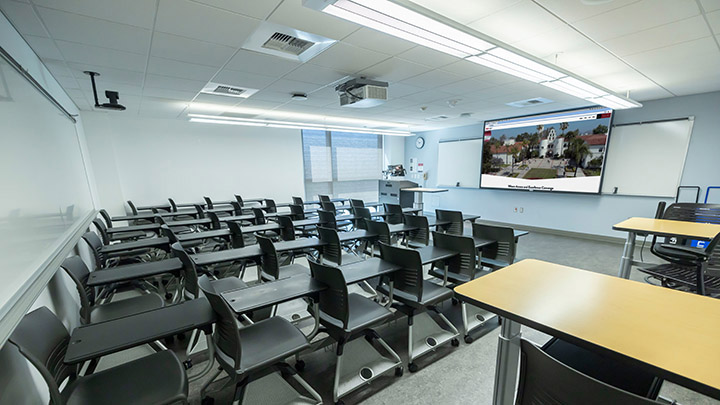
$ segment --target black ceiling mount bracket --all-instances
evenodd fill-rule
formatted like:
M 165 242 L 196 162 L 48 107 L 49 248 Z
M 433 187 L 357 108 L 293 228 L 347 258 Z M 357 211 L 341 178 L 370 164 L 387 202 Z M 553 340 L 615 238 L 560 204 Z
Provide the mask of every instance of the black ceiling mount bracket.
M 109 103 L 100 104 L 98 99 L 96 85 L 95 80 L 95 76 L 100 76 L 100 74 L 96 72 L 90 71 L 84 71 L 84 73 L 89 75 L 91 79 L 92 86 L 95 105 L 94 103 L 94 108 L 105 109 L 109 109 L 114 110 L 121 111 L 126 109 L 126 107 L 118 103 L 119 97 L 119 93 L 116 91 L 105 91 L 105 96 L 109 99 Z

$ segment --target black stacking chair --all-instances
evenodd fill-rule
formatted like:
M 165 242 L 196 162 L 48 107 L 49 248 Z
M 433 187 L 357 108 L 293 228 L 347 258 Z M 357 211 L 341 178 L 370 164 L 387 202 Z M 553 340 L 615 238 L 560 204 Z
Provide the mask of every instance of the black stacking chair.
M 233 400 L 242 403 L 248 383 L 279 370 L 283 376 L 291 376 L 319 403 L 323 402 L 321 398 L 284 360 L 310 348 L 310 344 L 300 330 L 283 318 L 275 316 L 238 329 L 236 315 L 225 301 L 219 294 L 206 276 L 199 278 L 199 286 L 210 303 L 217 317 L 214 334 L 214 341 L 216 345 L 215 358 L 221 369 L 214 373 L 201 389 L 201 397 L 205 402 L 205 388 L 223 371 L 228 374 L 231 383 L 235 385 Z M 304 403 L 308 403 L 311 399 L 303 397 Z M 279 390 L 284 387 L 274 387 Z
M 81 323 L 86 324 L 107 321 L 163 307 L 165 303 L 163 299 L 160 295 L 143 291 L 142 295 L 132 297 L 106 303 L 99 303 L 100 299 L 96 294 L 96 289 L 87 285 L 87 282 L 91 272 L 79 256 L 72 256 L 65 259 L 60 267 L 68 274 L 75 284 L 80 300 L 80 317 Z
M 364 201 L 359 199 L 350 199 L 350 205 L 351 207 L 355 207 L 364 208 L 365 206 Z
M 197 229 L 201 227 L 201 225 L 193 226 L 189 226 L 181 225 L 183 226 L 172 225 L 172 223 L 168 226 L 168 222 L 170 222 L 160 215 L 155 215 L 154 219 L 156 223 L 160 224 L 161 226 L 166 225 L 172 229 L 175 234 L 183 234 L 190 233 Z M 175 221 L 170 221 L 171 223 Z
M 472 223 L 473 237 L 482 239 L 493 240 L 497 243 L 488 246 L 484 246 L 481 251 L 480 265 L 496 270 L 508 266 L 514 262 L 516 255 L 516 243 L 513 228 Z
M 661 219 L 692 222 L 720 224 L 720 204 L 677 203 L 674 203 L 667 207 L 661 215 Z M 666 261 L 673 262 L 677 260 L 686 262 L 694 260 L 694 257 L 679 250 L 674 250 L 669 247 L 672 245 L 687 245 L 689 241 L 685 239 L 677 237 L 673 238 L 658 238 L 654 235 L 651 245 L 651 252 L 656 256 Z
M 281 276 L 286 277 L 301 274 L 309 274 L 309 268 L 298 264 L 281 265 L 280 256 L 277 252 L 273 243 L 270 238 L 258 235 L 256 240 L 262 251 L 259 273 L 260 279 L 264 281 L 278 280 Z M 289 262 L 289 259 L 283 262 Z
M 197 210 L 193 209 L 192 211 L 190 210 L 186 210 L 182 212 L 187 212 L 188 214 L 187 216 L 183 216 L 175 217 L 176 220 L 190 219 L 195 218 L 197 214 Z M 170 206 L 170 212 L 176 213 L 179 212 L 178 208 L 173 198 L 168 198 L 168 199 Z
M 359 207 L 355 206 L 351 208 L 353 214 L 356 218 L 352 220 L 354 228 L 359 230 L 363 229 L 367 229 L 365 221 L 369 221 L 372 220 L 371 214 L 369 209 L 364 207 Z
M 446 260 L 444 268 L 437 268 L 434 263 L 428 273 L 432 276 L 443 280 L 443 285 L 454 289 L 455 286 L 465 283 L 488 273 L 479 268 L 477 264 L 475 244 L 472 237 L 449 234 L 433 231 L 433 245 L 442 248 L 457 252 L 458 254 Z M 461 306 L 462 312 L 464 339 L 469 345 L 474 340 L 470 332 L 481 327 L 489 320 L 497 315 L 462 301 Z M 453 304 L 457 304 L 457 300 L 453 298 Z
M 441 222 L 445 222 L 447 221 L 451 223 L 444 225 L 438 225 L 436 228 L 437 230 L 442 232 L 447 233 L 458 235 L 462 235 L 464 232 L 464 223 L 463 216 L 462 212 L 458 211 L 444 210 L 440 209 L 436 209 L 436 221 Z
M 418 371 L 418 366 L 413 362 L 417 358 L 434 350 L 441 345 L 449 343 L 453 346 L 459 346 L 459 333 L 457 329 L 444 315 L 437 310 L 436 306 L 442 302 L 451 299 L 454 293 L 451 289 L 435 284 L 423 278 L 423 267 L 420 254 L 417 250 L 391 246 L 381 242 L 380 247 L 382 259 L 403 267 L 401 269 L 392 273 L 389 278 L 389 282 L 379 285 L 377 290 L 389 297 L 391 303 L 395 301 L 400 303 L 398 310 L 408 315 L 408 354 L 409 360 L 408 369 L 412 372 Z M 445 324 L 444 328 L 429 316 L 424 317 L 422 330 L 431 332 L 426 336 L 418 338 L 413 335 L 413 326 L 416 316 L 421 315 L 428 310 L 433 311 Z
M 395 204 L 383 203 L 384 211 L 387 215 L 385 217 L 385 221 L 389 224 L 399 224 L 403 223 L 403 213 L 402 208 L 399 204 Z
M 114 242 L 123 242 L 135 240 L 147 237 L 146 233 L 142 231 L 121 232 L 119 233 L 108 234 L 106 224 L 101 220 L 96 218 L 92 222 L 100 234 L 103 242 L 106 246 Z
M 666 287 L 694 292 L 701 295 L 719 296 L 720 292 L 720 249 L 718 245 L 720 241 L 720 233 L 709 242 L 705 248 L 700 248 L 681 245 L 663 244 L 660 247 L 670 262 L 658 265 L 650 265 L 646 264 L 639 267 L 640 271 L 660 281 L 662 285 Z
M 104 209 L 100 209 L 99 212 L 99 213 L 105 222 L 107 228 L 113 228 L 112 219 L 108 212 Z
M 100 252 L 104 245 L 99 236 L 93 232 L 87 232 L 81 237 L 89 246 L 95 260 L 97 268 L 103 269 L 125 261 L 134 262 L 138 262 L 146 258 L 150 251 L 148 248 L 137 249 L 119 252 L 107 253 Z
M 340 241 L 337 230 L 329 227 L 317 227 L 317 231 L 320 241 L 324 243 L 322 249 L 321 260 L 323 264 L 327 263 L 331 263 L 339 266 L 345 264 L 353 263 L 364 260 L 356 255 L 344 253 L 343 247 Z
M 331 202 L 331 200 L 330 196 L 326 195 L 318 195 L 318 199 L 321 203 L 324 202 Z
M 265 212 L 270 213 L 276 213 L 277 211 L 277 207 L 275 201 L 271 199 L 265 199 Z
M 336 216 L 334 211 L 330 211 L 322 209 L 317 211 L 319 218 L 319 225 L 322 226 L 334 229 L 338 229 L 338 225 L 336 220 Z
M 304 210 L 304 206 L 300 204 L 291 204 L 289 207 L 291 212 L 291 216 L 293 220 L 302 220 L 306 218 Z
M 70 339 L 68 332 L 58 318 L 46 307 L 41 307 L 25 315 L 8 339 L 9 343 L 17 347 L 20 352 L 38 371 L 48 387 L 51 405 L 76 404 L 105 404 L 109 405 L 130 404 L 168 404 L 187 403 L 188 389 L 187 377 L 183 365 L 172 351 L 164 350 L 87 376 L 78 376 L 77 367 L 68 365 L 63 362 Z M 59 388 L 67 382 L 61 392 Z
M 184 299 L 189 300 L 194 299 L 199 297 L 198 282 L 198 276 L 201 274 L 211 275 L 209 271 L 198 269 L 193 260 L 192 260 L 182 244 L 178 243 L 172 243 L 171 248 L 172 254 L 179 259 L 183 264 L 181 286 L 182 284 L 182 295 Z M 236 276 L 230 276 L 212 280 L 212 284 L 216 290 L 227 291 L 247 287 L 246 283 Z
M 319 294 L 319 312 L 320 323 L 326 328 L 328 335 L 337 342 L 336 352 L 337 356 L 333 389 L 333 399 L 337 405 L 340 398 L 395 369 L 395 376 L 403 375 L 402 360 L 372 328 L 388 321 L 394 315 L 391 311 L 379 304 L 358 294 L 350 294 L 343 274 L 340 268 L 324 265 L 309 258 L 312 277 L 328 287 Z M 346 345 L 359 337 L 366 338 L 347 349 L 362 350 L 358 353 L 345 353 Z M 384 356 L 373 346 L 372 342 L 378 342 L 389 356 Z M 345 357 L 349 357 L 351 370 L 343 370 Z
M 379 244 L 382 243 L 390 245 L 394 244 L 393 238 L 391 236 L 388 224 L 389 223 L 376 221 L 366 220 L 365 223 L 365 229 L 370 233 L 376 235 L 368 246 L 370 255 L 374 256 L 378 253 L 380 253 L 379 248 Z
M 613 404 L 633 405 L 658 404 L 658 402 L 621 390 L 579 372 L 552 358 L 529 341 L 522 339 L 520 343 L 521 348 L 520 371 L 516 404 L 521 405 L 531 405 L 543 403 L 596 405 Z
M 404 223 L 417 229 L 411 231 L 406 234 L 406 239 L 408 247 L 417 248 L 423 247 L 429 245 L 429 235 L 430 235 L 428 218 L 424 216 L 420 215 L 404 214 Z
M 329 201 L 321 201 L 321 209 L 327 211 L 334 213 L 336 216 L 337 214 L 337 212 L 336 207 L 334 203 Z
M 136 215 L 138 214 L 138 210 L 137 210 L 135 205 L 134 204 L 131 200 L 127 200 L 126 202 L 130 209 L 131 209 L 131 213 L 132 215 Z
M 300 197 L 296 197 L 294 196 L 292 197 L 293 205 L 298 205 L 303 206 L 304 204 L 304 202 L 302 198 Z

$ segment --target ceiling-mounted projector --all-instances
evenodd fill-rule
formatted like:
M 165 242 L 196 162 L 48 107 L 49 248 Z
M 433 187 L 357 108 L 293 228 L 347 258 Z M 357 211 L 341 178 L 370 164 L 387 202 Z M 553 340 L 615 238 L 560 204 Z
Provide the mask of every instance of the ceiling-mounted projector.
M 387 100 L 388 92 L 388 83 L 361 78 L 357 78 L 348 81 L 337 86 L 335 89 L 340 95 L 340 105 L 345 107 L 362 108 L 367 108 L 377 106 L 382 104 Z
M 119 93 L 115 91 L 105 91 L 105 95 L 109 101 L 108 103 L 99 104 L 96 87 L 95 80 L 95 76 L 99 76 L 100 74 L 96 72 L 88 71 L 83 72 L 87 74 L 91 77 L 91 80 L 94 98 L 95 103 L 94 107 L 101 109 L 108 109 L 122 111 L 126 109 L 126 107 L 118 103 Z

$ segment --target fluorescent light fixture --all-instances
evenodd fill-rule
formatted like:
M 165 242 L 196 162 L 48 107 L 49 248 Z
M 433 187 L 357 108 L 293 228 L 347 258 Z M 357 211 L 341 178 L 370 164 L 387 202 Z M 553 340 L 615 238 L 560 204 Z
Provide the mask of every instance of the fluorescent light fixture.
M 578 79 L 569 74 L 528 58 L 497 44 L 461 29 L 439 19 L 431 17 L 432 13 L 425 11 L 406 0 L 303 0 L 303 5 L 338 17 L 438 51 L 482 65 L 565 93 L 577 97 L 616 109 L 639 107 L 643 104 L 621 97 L 612 95 L 607 91 Z
M 295 122 L 276 120 L 253 119 L 197 114 L 187 114 L 190 118 L 190 122 L 217 124 L 277 128 L 294 129 L 300 129 L 349 132 L 372 134 L 398 136 L 409 136 L 414 135 L 408 131 L 396 130 L 341 126 L 310 123 Z

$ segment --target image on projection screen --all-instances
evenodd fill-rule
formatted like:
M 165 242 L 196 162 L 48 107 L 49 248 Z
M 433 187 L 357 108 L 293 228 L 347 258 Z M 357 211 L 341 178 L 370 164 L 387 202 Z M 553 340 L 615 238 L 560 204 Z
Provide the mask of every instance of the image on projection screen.
M 485 121 L 481 169 L 481 188 L 493 188 L 528 191 L 599 193 L 613 110 L 605 107 L 592 107 L 572 110 L 489 121 Z

